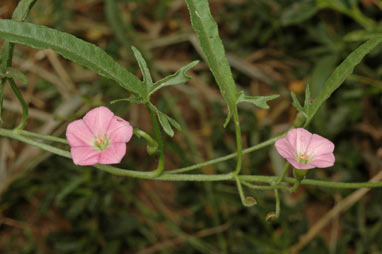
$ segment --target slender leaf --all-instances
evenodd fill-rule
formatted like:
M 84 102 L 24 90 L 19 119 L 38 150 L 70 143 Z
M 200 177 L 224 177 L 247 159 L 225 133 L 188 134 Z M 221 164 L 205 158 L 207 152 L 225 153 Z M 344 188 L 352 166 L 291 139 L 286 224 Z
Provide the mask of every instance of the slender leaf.
M 316 3 L 316 0 L 305 0 L 303 1 L 297 1 L 292 4 L 286 8 L 286 10 L 282 13 L 281 18 L 280 20 L 282 25 L 286 26 L 300 23 L 312 17 L 319 9 Z
M 300 112 L 304 113 L 305 114 L 304 108 L 301 105 L 296 96 L 294 92 L 291 92 L 292 101 L 292 105 Z
M 8 67 L 5 73 L 4 77 L 11 78 L 21 81 L 24 85 L 25 84 L 27 83 L 27 79 L 25 75 L 20 71 L 14 68 L 10 67 Z
M 186 0 L 190 15 L 192 25 L 199 39 L 201 47 L 206 58 L 209 67 L 212 72 L 222 94 L 227 104 L 229 112 L 225 124 L 226 126 L 235 110 L 237 98 L 237 92 L 230 67 L 226 58 L 223 44 L 219 36 L 217 25 L 210 12 L 208 0 Z
M 119 102 L 127 102 L 135 104 L 145 104 L 146 102 L 146 100 L 145 100 L 140 97 L 128 97 L 130 98 L 125 98 L 114 100 L 109 103 L 113 104 Z
M 145 83 L 146 87 L 146 91 L 148 91 L 153 85 L 153 84 L 150 72 L 146 62 L 142 56 L 138 49 L 133 46 L 132 45 L 132 50 L 136 59 L 137 59 L 139 66 L 140 69 L 143 76 L 143 82 Z
M 5 73 L 7 67 L 9 67 L 12 65 L 12 61 L 13 51 L 14 45 L 8 41 L 5 41 L 2 46 L 0 56 L 1 56 L 0 63 L 0 73 Z M 13 20 L 20 21 L 24 21 L 27 17 L 36 0 L 21 0 L 16 7 L 16 8 L 13 13 L 12 18 Z M 6 79 L 1 79 L 0 82 L 0 122 L 2 122 L 2 108 L 3 102 L 4 88 L 6 83 Z
M 309 84 L 307 84 L 305 90 L 305 95 L 304 108 L 305 112 L 309 115 L 310 110 L 312 102 L 311 94 L 310 92 L 310 88 Z
M 25 21 L 30 11 L 34 4 L 35 4 L 36 0 L 21 0 L 18 4 L 12 15 L 12 19 L 18 21 Z
M 156 108 L 154 108 L 158 117 L 158 119 L 162 127 L 166 133 L 167 134 L 173 138 L 174 132 L 171 126 L 172 126 L 178 130 L 181 130 L 181 126 L 180 125 L 177 121 L 160 111 Z
M 115 81 L 128 91 L 135 93 L 143 97 L 145 93 L 143 84 L 139 79 L 125 69 L 115 61 L 101 49 L 72 35 L 43 26 L 9 20 L 0 20 L 0 38 L 16 43 L 22 44 L 39 49 L 52 49 L 66 58 L 90 69 L 105 77 Z
M 366 54 L 367 54 L 372 50 L 380 43 L 382 42 L 382 37 L 378 37 L 380 38 L 375 38 L 368 41 L 363 44 L 349 55 L 336 69 L 330 76 L 326 82 L 323 88 L 318 96 L 311 105 L 310 110 L 305 126 L 310 122 L 320 107 L 354 70 L 355 66 L 359 64 Z
M 172 129 L 168 119 L 166 115 L 158 110 L 156 111 L 157 113 L 158 119 L 161 125 L 164 130 L 169 136 L 173 137 L 174 133 L 174 131 Z
M 175 73 L 164 78 L 156 82 L 153 86 L 149 92 L 149 96 L 150 95 L 156 91 L 166 86 L 176 85 L 178 84 L 185 83 L 192 77 L 187 76 L 186 73 L 188 70 L 192 68 L 200 62 L 198 61 L 194 61 L 189 64 L 185 66 L 180 69 Z
M 261 96 L 246 96 L 242 90 L 239 94 L 237 101 L 237 103 L 244 102 L 248 102 L 253 104 L 257 106 L 258 107 L 265 109 L 267 109 L 270 107 L 267 105 L 267 101 L 272 100 L 280 96 L 280 95 Z

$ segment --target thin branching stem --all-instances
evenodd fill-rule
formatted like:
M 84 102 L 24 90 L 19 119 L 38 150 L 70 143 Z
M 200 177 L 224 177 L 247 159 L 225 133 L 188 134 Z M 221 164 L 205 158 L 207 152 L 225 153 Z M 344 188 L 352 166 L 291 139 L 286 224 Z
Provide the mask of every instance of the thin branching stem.
M 123 169 L 108 165 L 102 165 L 98 164 L 93 166 L 95 167 L 115 175 L 154 180 L 169 181 L 235 181 L 235 177 L 233 173 L 225 174 L 213 174 L 209 175 L 203 174 L 171 174 L 167 172 L 163 172 L 163 174 L 159 176 L 155 176 L 152 172 L 147 172 Z M 349 183 L 328 181 L 308 179 L 303 179 L 300 184 L 326 188 L 347 189 L 372 188 L 382 188 L 382 182 L 357 182 Z M 0 128 L 0 136 L 11 138 L 40 148 L 51 153 L 71 159 L 71 156 L 69 152 L 44 143 L 38 142 L 19 133 L 20 130 L 11 130 Z M 237 176 L 240 181 L 265 183 L 272 184 L 280 177 L 276 176 L 250 175 L 241 175 Z M 285 177 L 283 182 L 294 184 L 298 181 L 295 178 Z M 44 136 L 42 135 L 37 138 L 41 138 Z

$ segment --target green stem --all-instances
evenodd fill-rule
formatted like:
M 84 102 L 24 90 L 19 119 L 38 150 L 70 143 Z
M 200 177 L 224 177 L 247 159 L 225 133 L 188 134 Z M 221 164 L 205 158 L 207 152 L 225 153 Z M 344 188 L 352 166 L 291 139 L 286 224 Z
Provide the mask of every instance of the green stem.
M 241 181 L 243 185 L 247 186 L 249 188 L 257 190 L 267 190 L 284 189 L 289 189 L 289 187 L 285 185 L 272 185 L 268 186 L 262 185 L 256 185 L 249 183 L 246 181 Z
M 15 139 L 28 144 L 38 147 L 43 150 L 62 156 L 67 158 L 71 158 L 71 156 L 69 152 L 46 144 L 35 141 L 31 139 L 20 134 L 20 131 L 23 131 L 18 129 L 13 130 L 9 130 L 0 128 L 0 136 L 3 136 Z M 38 137 L 41 138 L 41 136 Z
M 288 161 L 285 165 L 281 175 L 275 184 L 276 185 L 280 185 L 280 184 L 284 179 L 288 170 L 290 164 L 289 163 Z
M 31 137 L 45 140 L 62 143 L 64 144 L 68 144 L 68 141 L 65 139 L 52 136 L 48 135 L 39 134 L 39 133 L 30 132 L 25 130 L 19 129 L 15 129 L 14 132 L 22 135 L 27 137 Z
M 183 173 L 191 171 L 200 168 L 211 165 L 228 160 L 234 158 L 239 154 L 237 153 L 233 153 L 228 155 L 220 157 L 215 159 L 200 163 L 194 165 L 181 168 L 167 171 L 167 173 L 172 174 Z M 275 141 L 285 136 L 287 134 L 285 133 L 281 135 L 270 139 L 261 143 L 245 149 L 241 152 L 244 154 L 252 152 L 273 144 Z
M 276 212 L 276 217 L 279 218 L 280 214 L 280 203 L 279 192 L 276 188 L 274 191 L 276 203 L 276 209 L 275 214 Z
M 297 179 L 293 186 L 291 187 L 289 191 L 291 192 L 289 193 L 295 193 L 298 189 L 301 183 L 301 179 Z
M 16 96 L 20 102 L 22 106 L 22 118 L 20 124 L 15 128 L 19 129 L 23 129 L 26 126 L 28 118 L 28 107 L 20 91 L 12 78 L 8 78 L 9 83 Z
M 234 172 L 235 177 L 236 176 L 240 173 L 242 166 L 242 137 L 241 133 L 239 117 L 237 109 L 237 106 L 235 106 L 233 114 L 234 122 L 235 126 L 235 130 L 237 149 L 237 161 L 236 168 Z
M 3 104 L 4 90 L 6 82 L 6 78 L 1 78 L 0 81 L 0 123 L 2 123 L 3 122 L 2 117 L 2 110 Z
M 139 129 L 135 128 L 133 130 L 133 134 L 137 136 L 139 138 L 143 138 L 147 141 L 148 145 L 152 150 L 151 149 L 151 153 L 155 153 L 158 149 L 159 147 L 158 142 L 157 142 L 147 133 Z
M 197 174 L 170 174 L 166 172 L 156 178 L 151 172 L 133 171 L 135 170 L 122 169 L 107 165 L 97 165 L 95 167 L 115 175 L 165 181 L 232 181 L 236 180 L 234 175 L 232 173 L 226 174 L 215 174 L 211 175 Z M 378 182 L 360 182 L 350 183 L 326 181 L 309 179 L 305 179 L 301 181 L 301 185 L 306 185 L 329 188 L 346 189 L 373 188 L 382 188 L 382 181 Z M 38 147 L 43 150 L 71 159 L 70 152 L 45 144 L 35 141 L 18 133 L 21 130 L 9 130 L 0 128 L 0 136 L 9 137 L 34 146 Z M 236 177 L 241 181 L 259 182 L 271 184 L 280 178 L 276 176 L 248 175 L 241 175 Z M 293 184 L 297 182 L 296 178 L 285 177 L 284 181 Z M 43 138 L 40 135 L 39 138 Z
M 256 204 L 256 200 L 252 197 L 249 196 L 245 197 L 242 187 L 241 182 L 237 175 L 233 175 L 237 185 L 238 190 L 242 204 L 247 207 L 250 207 Z
M 152 172 L 152 175 L 155 177 L 159 176 L 163 173 L 164 167 L 164 159 L 165 161 L 164 154 L 164 146 L 162 137 L 158 121 L 150 105 L 149 106 L 148 104 L 147 109 L 149 112 L 151 118 L 157 142 L 159 150 L 159 159 L 157 168 Z

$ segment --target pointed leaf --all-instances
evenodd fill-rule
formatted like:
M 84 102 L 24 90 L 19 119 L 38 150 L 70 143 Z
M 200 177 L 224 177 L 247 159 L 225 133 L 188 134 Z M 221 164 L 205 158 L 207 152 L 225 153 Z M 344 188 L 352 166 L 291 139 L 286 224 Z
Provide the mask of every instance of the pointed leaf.
M 310 110 L 305 126 L 310 122 L 320 107 L 331 95 L 344 81 L 353 71 L 356 65 L 358 65 L 367 53 L 368 53 L 372 50 L 380 43 L 382 42 L 382 36 L 377 38 L 371 39 L 363 44 L 351 53 L 336 69 L 330 76 L 326 82 L 323 88 L 317 98 L 313 102 L 310 107 Z
M 267 109 L 270 107 L 267 105 L 267 101 L 272 100 L 279 97 L 280 95 L 261 96 L 246 96 L 243 91 L 241 91 L 238 96 L 237 103 L 244 102 L 248 102 L 253 104 L 257 106 L 258 107 L 265 109 Z
M 298 111 L 303 113 L 305 114 L 304 108 L 302 107 L 295 94 L 292 90 L 291 92 L 292 102 L 292 104 Z
M 219 87 L 221 93 L 225 100 L 229 110 L 228 117 L 228 122 L 229 121 L 236 105 L 237 93 L 231 70 L 226 57 L 224 47 L 219 35 L 217 25 L 211 14 L 209 6 L 208 0 L 186 0 L 187 5 L 191 19 L 192 26 L 197 35 L 206 60 L 211 71 Z
M 310 107 L 312 103 L 311 93 L 310 92 L 310 88 L 309 84 L 307 84 L 305 90 L 305 97 L 304 106 L 304 110 L 307 114 L 308 115 L 309 115 L 310 109 L 312 107 Z
M 198 61 L 194 61 L 178 70 L 177 72 L 162 79 L 156 82 L 150 90 L 149 95 L 153 94 L 156 91 L 166 86 L 176 85 L 178 84 L 185 83 L 192 77 L 187 76 L 186 73 L 188 70 L 192 68 L 200 62 Z
M 146 62 L 142 56 L 138 49 L 133 46 L 132 47 L 132 48 L 134 55 L 138 62 L 139 66 L 140 69 L 143 76 L 143 81 L 146 85 L 146 91 L 147 91 L 151 88 L 153 84 L 152 80 L 151 75 Z
M 24 84 L 27 84 L 27 79 L 25 75 L 20 71 L 14 68 L 10 67 L 8 67 L 6 71 L 4 76 L 8 78 L 12 78 L 20 81 Z
M 146 102 L 145 100 L 140 97 L 128 97 L 130 98 L 125 98 L 114 100 L 110 102 L 112 104 L 120 102 L 125 102 L 123 101 L 135 104 L 145 104 Z
M 173 138 L 174 132 L 172 129 L 168 119 L 166 115 L 160 111 L 158 110 L 156 111 L 158 118 L 158 119 L 162 127 L 166 133 L 167 134 Z
M 174 119 L 166 115 L 168 120 L 173 127 L 180 131 L 182 130 L 182 129 L 179 123 Z
M 27 17 L 31 9 L 37 0 L 20 0 L 18 4 L 12 15 L 12 19 L 18 21 L 24 21 Z
M 145 93 L 144 87 L 139 79 L 129 72 L 115 61 L 99 47 L 84 41 L 70 34 L 46 27 L 24 22 L 19 22 L 11 20 L 0 20 L 0 38 L 35 48 L 40 49 L 52 49 L 66 58 L 90 69 L 105 77 L 115 81 L 124 88 L 129 91 L 144 97 Z

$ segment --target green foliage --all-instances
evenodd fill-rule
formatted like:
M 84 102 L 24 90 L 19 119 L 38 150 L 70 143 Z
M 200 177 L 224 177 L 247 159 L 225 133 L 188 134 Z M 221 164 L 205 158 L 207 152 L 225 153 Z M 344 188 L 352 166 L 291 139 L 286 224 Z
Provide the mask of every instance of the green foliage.
M 29 13 L 33 6 L 36 2 L 38 0 L 20 0 L 18 4 L 12 15 L 12 19 L 16 21 L 25 21 L 28 16 Z
M 363 44 L 349 55 L 336 69 L 331 75 L 326 82 L 324 86 L 320 92 L 317 98 L 315 98 L 312 104 L 307 108 L 305 112 L 308 116 L 306 123 L 306 125 L 310 122 L 320 107 L 331 95 L 344 81 L 353 71 L 356 65 L 358 65 L 365 55 L 375 48 L 378 44 L 382 42 L 382 37 L 377 37 L 379 38 L 372 39 L 368 41 Z
M 305 0 L 301 1 L 298 1 L 294 2 L 291 6 L 282 13 L 281 20 L 281 24 L 284 25 L 291 25 L 300 23 L 312 17 L 319 9 L 317 5 L 316 0 Z
M 129 91 L 144 97 L 144 87 L 138 79 L 115 61 L 101 49 L 70 34 L 58 31 L 47 27 L 26 23 L 9 20 L 0 20 L 0 38 L 8 40 L 14 43 L 18 43 L 39 49 L 52 49 L 66 58 L 92 70 L 105 77 L 115 81 L 124 88 Z
M 164 87 L 169 86 L 180 84 L 188 82 L 191 77 L 187 76 L 186 72 L 195 66 L 200 62 L 198 61 L 194 61 L 178 70 L 176 73 L 169 75 L 166 77 L 158 81 L 153 84 L 149 91 L 149 95 L 153 94 L 155 92 L 160 89 Z
M 172 137 L 174 134 L 174 132 L 171 126 L 172 126 L 178 130 L 181 130 L 181 126 L 173 119 L 160 111 L 156 109 L 155 111 L 158 117 L 160 123 L 162 127 L 166 133 L 167 134 Z
M 143 77 L 143 82 L 145 86 L 145 93 L 140 97 L 146 98 L 149 90 L 150 90 L 153 84 L 152 80 L 151 75 L 146 62 L 139 51 L 134 47 L 132 47 L 132 52 L 133 50 L 134 55 L 138 62 L 140 70 L 141 70 Z
M 5 74 L 2 76 L 0 73 L 0 77 L 11 78 L 21 81 L 23 84 L 27 84 L 27 79 L 25 75 L 20 71 L 17 69 L 10 67 L 9 66 L 6 70 Z
M 238 96 L 237 103 L 246 102 L 251 103 L 258 107 L 265 109 L 269 109 L 269 107 L 267 103 L 267 101 L 275 99 L 279 97 L 280 95 L 261 96 L 246 96 L 243 91 L 241 91 Z
M 226 126 L 230 120 L 232 115 L 235 110 L 237 99 L 237 93 L 234 80 L 233 79 L 230 67 L 226 57 L 224 47 L 219 35 L 217 24 L 211 15 L 208 0 L 186 0 L 190 15 L 192 25 L 199 39 L 201 48 L 202 48 L 207 62 L 210 69 L 213 74 L 216 81 L 228 107 L 229 112 L 224 125 Z
M 281 191 L 281 215 L 275 223 L 265 222 L 266 215 L 275 214 L 274 200 L 268 191 L 254 191 L 242 186 L 247 197 L 254 197 L 258 204 L 250 209 L 243 207 L 232 183 L 224 181 L 211 183 L 185 182 L 176 183 L 133 180 L 116 176 L 88 167 L 75 167 L 71 161 L 57 156 L 50 156 L 12 184 L 1 196 L 2 221 L 0 253 L 44 253 L 48 250 L 51 254 L 88 253 L 117 254 L 126 252 L 179 253 L 287 253 L 314 224 L 329 211 L 337 201 L 346 197 L 351 191 L 305 187 L 294 196 Z M 312 1 L 278 1 L 258 0 L 252 1 L 210 1 L 214 16 L 219 24 L 221 36 L 228 49 L 243 58 L 261 55 L 248 65 L 257 65 L 270 80 L 266 85 L 252 78 L 244 77 L 246 73 L 236 67 L 234 74 L 236 82 L 246 90 L 268 94 L 280 93 L 282 97 L 265 116 L 254 107 L 242 107 L 240 116 L 245 146 L 252 146 L 270 138 L 283 126 L 291 124 L 294 110 L 288 105 L 286 88 L 292 80 L 307 81 L 304 106 L 300 89 L 292 96 L 293 104 L 302 112 L 312 112 L 310 97 L 316 101 L 324 90 L 331 96 L 320 105 L 312 120 L 311 130 L 335 141 L 336 166 L 325 170 L 314 170 L 309 178 L 355 182 L 367 181 L 377 172 L 375 152 L 379 147 L 379 139 L 374 138 L 373 128 L 380 125 L 381 108 L 380 55 L 376 50 L 360 63 L 354 74 L 345 75 L 340 92 L 323 87 L 338 62 L 357 48 L 354 42 L 379 37 L 378 29 L 367 27 L 368 21 L 379 18 L 380 10 L 356 0 L 325 1 L 333 5 L 320 6 L 320 11 L 305 9 Z M 181 87 L 177 93 L 165 95 L 167 91 L 155 95 L 155 109 L 160 108 L 163 112 L 157 113 L 167 129 L 168 134 L 174 134 L 171 119 L 164 112 L 171 112 L 176 120 L 190 130 L 166 141 L 166 169 L 192 165 L 197 162 L 227 155 L 235 150 L 233 127 L 223 130 L 220 125 L 224 117 L 222 105 L 213 88 Z M 115 4 L 109 11 L 108 20 L 115 39 L 108 32 L 94 43 L 102 45 L 128 66 L 134 59 L 115 45 L 138 45 L 154 77 L 164 70 L 155 68 L 155 61 L 164 56 L 174 56 L 171 61 L 179 59 L 195 59 L 195 51 L 185 44 L 172 44 L 170 39 L 190 30 L 188 17 L 181 12 L 165 13 L 173 6 L 171 1 L 130 1 L 107 0 L 105 4 Z M 339 231 L 336 242 L 331 241 L 335 228 L 329 234 L 322 230 L 299 253 L 346 253 L 350 252 L 365 253 L 380 252 L 382 248 L 381 206 L 378 202 L 382 189 L 373 189 L 369 194 L 338 218 Z M 89 4 L 89 11 L 84 14 L 83 9 L 88 3 L 56 1 L 38 1 L 40 10 L 53 4 L 53 20 L 60 18 L 61 30 L 87 37 L 77 18 L 81 14 L 81 25 L 88 25 L 86 32 L 96 31 L 103 20 L 92 18 L 94 7 Z M 104 79 L 86 80 L 75 84 L 89 93 L 81 96 L 91 105 L 107 100 L 122 97 L 120 89 Z M 120 167 L 139 170 L 153 168 L 156 158 L 148 157 L 142 141 L 135 136 L 127 146 L 128 154 Z M 249 175 L 263 174 L 272 175 L 276 164 L 272 157 L 272 149 L 269 147 L 245 157 L 243 171 Z M 159 22 L 163 37 L 150 39 L 170 43 L 151 51 L 155 57 L 150 60 L 145 54 L 146 38 L 139 42 L 143 30 L 133 36 L 124 29 L 118 33 L 118 28 L 142 28 L 141 20 L 149 20 L 154 25 L 143 29 L 152 34 Z M 42 99 L 52 113 L 57 102 L 62 100 L 48 80 L 37 80 L 35 99 Z M 204 173 L 225 173 L 235 167 L 234 161 L 222 161 L 217 164 L 210 164 L 200 170 Z M 141 108 L 116 104 L 111 109 L 121 115 L 136 116 Z M 187 79 L 186 68 L 190 63 L 173 74 L 158 81 L 154 85 L 168 79 L 175 84 Z M 146 104 L 146 100 L 136 94 L 118 101 Z M 129 23 L 119 24 L 121 13 L 129 9 Z M 265 108 L 268 102 L 261 97 L 250 97 Z M 23 151 L 23 146 L 10 142 L 17 155 Z M 31 118 L 29 128 L 40 127 L 40 121 Z M 199 80 L 206 81 L 204 69 L 198 70 Z M 19 47 L 16 54 L 28 55 L 28 49 Z M 57 29 L 56 23 L 45 19 L 41 22 Z M 152 9 L 161 10 L 161 21 L 154 15 Z M 138 122 L 148 129 L 150 124 L 140 117 Z M 183 103 L 169 103 L 166 99 L 174 97 Z M 30 18 L 30 22 L 41 23 L 36 14 Z M 8 218 L 14 221 L 16 226 L 7 225 Z M 180 24 L 179 28 L 166 29 L 169 24 L 176 26 Z M 357 14 L 358 6 L 362 6 L 362 15 Z M 277 67 L 271 73 L 267 72 L 273 65 Z M 193 146 L 200 156 L 191 153 Z M 359 24 L 364 24 L 365 30 L 359 30 Z M 96 3 L 98 12 L 103 7 Z M 63 61 L 68 68 L 72 63 Z

